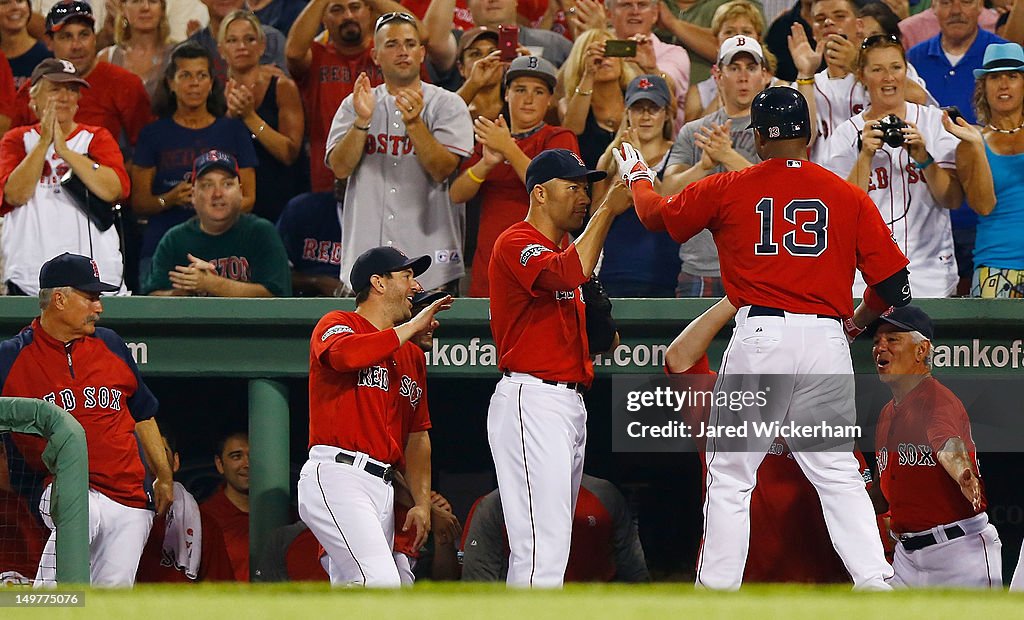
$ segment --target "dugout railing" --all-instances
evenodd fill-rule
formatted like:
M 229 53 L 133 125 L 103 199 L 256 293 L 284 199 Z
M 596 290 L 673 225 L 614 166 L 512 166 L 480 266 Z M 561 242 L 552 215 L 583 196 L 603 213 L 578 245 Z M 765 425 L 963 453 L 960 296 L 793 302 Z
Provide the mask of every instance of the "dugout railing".
M 184 380 L 191 377 L 241 378 L 248 381 L 249 426 L 252 455 L 250 462 L 250 546 L 254 560 L 269 532 L 289 521 L 289 394 L 283 381 L 308 375 L 309 336 L 317 320 L 329 310 L 351 310 L 355 303 L 349 299 L 207 299 L 128 297 L 105 299 L 102 324 L 115 330 L 125 339 L 144 376 Z M 934 318 L 938 332 L 936 366 L 944 372 L 1020 373 L 1024 365 L 1024 307 L 1019 300 L 948 299 L 915 301 Z M 596 360 L 598 382 L 614 374 L 660 373 L 666 346 L 687 322 L 708 308 L 715 299 L 612 300 L 623 343 L 617 350 Z M 430 377 L 497 381 L 496 355 L 489 331 L 487 299 L 458 299 L 452 309 L 440 316 L 443 326 L 428 357 Z M 37 300 L 30 298 L 0 297 L 0 326 L 5 337 L 13 336 L 38 314 Z M 855 365 L 859 371 L 870 371 L 870 342 L 864 338 L 853 345 Z M 729 333 L 724 329 L 709 350 L 710 359 L 719 359 Z M 588 407 L 602 406 L 588 401 Z

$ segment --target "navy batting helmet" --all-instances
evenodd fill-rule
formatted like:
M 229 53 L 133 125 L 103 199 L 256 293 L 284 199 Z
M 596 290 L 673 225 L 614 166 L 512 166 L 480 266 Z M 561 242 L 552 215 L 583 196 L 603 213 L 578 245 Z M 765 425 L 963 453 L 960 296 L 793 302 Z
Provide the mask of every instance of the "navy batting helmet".
M 751 120 L 748 128 L 758 129 L 764 138 L 772 140 L 802 137 L 809 140 L 811 135 L 808 105 L 803 95 L 797 90 L 787 87 L 770 87 L 756 95 L 751 105 Z

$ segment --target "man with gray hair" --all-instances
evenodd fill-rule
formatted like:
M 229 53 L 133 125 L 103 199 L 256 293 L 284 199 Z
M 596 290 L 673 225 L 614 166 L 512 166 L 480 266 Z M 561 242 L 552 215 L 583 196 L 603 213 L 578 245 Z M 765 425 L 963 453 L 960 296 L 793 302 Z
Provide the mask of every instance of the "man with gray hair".
M 0 343 L 0 392 L 1 396 L 34 398 L 53 403 L 70 413 L 83 427 L 88 448 L 89 472 L 88 511 L 91 585 L 95 587 L 127 587 L 134 584 L 139 562 L 155 513 L 163 514 L 173 501 L 172 474 L 155 417 L 159 403 L 145 384 L 125 342 L 114 331 L 95 326 L 103 310 L 100 294 L 118 291 L 118 287 L 101 281 L 97 262 L 85 256 L 64 253 L 44 263 L 39 274 L 40 316 L 16 336 Z M 50 486 L 40 500 L 40 512 L 51 533 L 43 552 L 36 577 L 37 587 L 55 584 L 55 527 L 50 515 Z M 15 435 L 16 444 L 29 463 L 36 463 L 46 445 L 42 437 Z M 150 488 L 146 483 L 147 470 L 143 460 L 143 453 L 155 477 Z
M 876 450 L 881 483 L 871 490 L 878 507 L 888 503 L 889 527 L 897 542 L 893 561 L 894 575 L 888 583 L 896 587 L 964 587 L 985 588 L 1002 587 L 1001 542 L 985 511 L 987 503 L 967 413 L 960 399 L 931 375 L 933 324 L 927 314 L 913 305 L 896 309 L 877 321 L 872 354 L 880 380 L 892 391 L 893 399 L 881 410 L 876 431 Z

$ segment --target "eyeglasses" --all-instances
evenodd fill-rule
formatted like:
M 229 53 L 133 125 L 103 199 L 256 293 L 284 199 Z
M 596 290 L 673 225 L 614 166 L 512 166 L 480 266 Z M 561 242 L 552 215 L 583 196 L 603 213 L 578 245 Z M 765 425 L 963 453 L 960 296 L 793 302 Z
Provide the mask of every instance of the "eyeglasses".
M 381 15 L 375 22 L 374 31 L 376 33 L 385 25 L 393 21 L 400 20 L 415 26 L 416 22 L 415 18 L 410 14 L 403 12 L 390 12 Z
M 864 39 L 861 45 L 861 49 L 864 50 L 874 46 L 884 44 L 901 45 L 899 38 L 892 34 L 875 34 Z

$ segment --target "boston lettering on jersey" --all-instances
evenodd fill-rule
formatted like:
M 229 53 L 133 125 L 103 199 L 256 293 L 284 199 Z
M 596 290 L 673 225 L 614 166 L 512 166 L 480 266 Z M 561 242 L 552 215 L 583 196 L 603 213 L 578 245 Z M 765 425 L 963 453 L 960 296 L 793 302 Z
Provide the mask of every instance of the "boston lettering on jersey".
M 214 259 L 210 261 L 216 268 L 218 274 L 223 277 L 233 280 L 243 282 L 247 282 L 251 281 L 252 271 L 247 257 L 231 256 L 227 257 Z
M 365 145 L 365 151 L 367 155 L 376 153 L 387 154 L 395 156 L 402 155 L 406 155 L 414 153 L 413 145 L 408 136 L 390 135 L 382 133 L 375 136 L 369 136 Z

